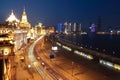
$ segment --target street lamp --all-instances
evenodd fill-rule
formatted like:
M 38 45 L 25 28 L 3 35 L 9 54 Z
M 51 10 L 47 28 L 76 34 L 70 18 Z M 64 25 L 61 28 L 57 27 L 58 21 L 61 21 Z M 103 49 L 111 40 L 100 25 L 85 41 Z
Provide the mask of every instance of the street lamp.
M 29 63 L 28 68 L 31 68 L 31 65 Z
M 72 77 L 74 74 L 73 75 L 74 66 L 74 62 L 72 60 Z

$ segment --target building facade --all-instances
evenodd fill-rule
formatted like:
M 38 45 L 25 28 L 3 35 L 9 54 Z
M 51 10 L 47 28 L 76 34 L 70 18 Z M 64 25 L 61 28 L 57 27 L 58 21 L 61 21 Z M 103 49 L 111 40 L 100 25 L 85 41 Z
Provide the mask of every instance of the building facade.
M 1 75 L 0 80 L 14 80 L 14 74 L 15 76 L 14 72 L 15 74 L 14 70 L 15 72 L 14 61 L 14 41 L 10 36 L 9 34 L 0 34 L 0 77 Z
M 31 35 L 27 35 L 31 33 L 30 32 L 31 25 L 28 21 L 26 11 L 25 13 L 25 8 L 23 11 L 21 20 L 17 19 L 13 12 L 14 11 L 12 11 L 10 16 L 8 17 L 6 21 L 8 25 L 9 25 L 13 26 L 14 30 L 13 29 L 14 38 L 14 42 L 15 46 L 14 51 L 18 51 L 17 50 L 22 48 L 23 46 L 27 44 L 28 37 L 29 38 L 31 38 Z

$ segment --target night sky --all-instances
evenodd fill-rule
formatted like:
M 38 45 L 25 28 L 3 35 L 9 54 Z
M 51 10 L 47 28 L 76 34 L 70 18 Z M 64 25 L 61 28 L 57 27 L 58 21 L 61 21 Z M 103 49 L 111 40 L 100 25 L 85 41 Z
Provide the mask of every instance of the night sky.
M 47 26 L 52 25 L 57 25 L 59 23 L 63 23 L 67 21 L 68 22 L 76 22 L 81 23 L 84 27 L 88 27 L 89 22 L 96 23 L 98 19 L 98 16 L 101 16 L 102 20 L 102 24 L 105 25 L 111 26 L 118 25 L 119 27 L 120 23 L 120 0 L 0 0 L 0 22 L 4 22 L 6 18 L 10 15 L 12 9 L 14 12 L 14 13 L 17 17 L 17 18 L 21 19 L 22 11 L 23 13 L 23 8 L 25 7 L 28 18 L 28 21 L 33 25 L 34 25 L 39 22 L 41 22 L 45 25 Z

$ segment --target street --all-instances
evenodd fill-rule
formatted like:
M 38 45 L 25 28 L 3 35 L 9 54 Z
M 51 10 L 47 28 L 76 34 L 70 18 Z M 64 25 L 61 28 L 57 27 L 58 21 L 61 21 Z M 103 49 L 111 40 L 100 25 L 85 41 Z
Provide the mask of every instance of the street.
M 51 67 L 58 72 L 59 72 L 60 75 L 64 75 L 68 80 L 114 80 L 110 78 L 110 77 L 103 74 L 95 70 L 88 67 L 87 67 L 86 63 L 84 67 L 84 65 L 79 65 L 81 64 L 76 63 L 69 59 L 65 57 L 58 52 L 59 53 L 54 53 L 55 55 L 55 58 L 54 59 L 50 59 L 49 55 L 54 52 L 51 51 L 51 43 L 50 45 L 48 41 L 48 43 L 41 42 L 45 44 L 44 45 L 43 47 L 40 47 L 41 43 L 38 43 L 36 46 L 36 50 L 35 48 L 37 55 L 38 56 Z M 87 64 L 90 65 L 92 64 Z M 82 63 L 84 63 L 83 61 Z
M 93 66 L 93 64 L 88 62 L 86 62 L 82 59 L 80 59 L 79 63 L 76 62 L 71 59 L 66 57 L 64 53 L 64 52 L 61 51 L 55 52 L 51 50 L 52 44 L 49 42 L 43 41 L 45 40 L 41 38 L 25 49 L 18 52 L 17 53 L 16 59 L 15 59 L 17 64 L 16 65 L 16 80 L 120 80 L 116 77 L 115 79 L 112 77 L 103 73 L 98 70 L 97 69 L 101 68 L 97 66 L 91 67 L 89 66 Z M 24 52 L 25 61 L 21 61 L 19 57 L 20 57 L 21 53 L 22 55 Z M 54 58 L 51 59 L 50 56 L 51 53 L 54 54 Z M 30 66 L 28 69 L 28 65 L 30 65 Z M 29 54 L 26 54 L 27 53 Z

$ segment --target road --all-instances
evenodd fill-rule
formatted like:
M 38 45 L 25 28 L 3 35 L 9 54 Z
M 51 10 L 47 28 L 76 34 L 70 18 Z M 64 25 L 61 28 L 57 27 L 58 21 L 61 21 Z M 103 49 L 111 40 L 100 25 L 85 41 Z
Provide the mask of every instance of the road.
M 45 45 L 41 47 L 40 45 L 43 45 L 40 43 L 38 43 L 36 49 L 35 48 L 37 55 L 35 56 L 38 56 L 51 67 L 55 70 L 60 74 L 65 76 L 68 80 L 117 80 L 119 79 L 114 79 L 112 78 L 108 75 L 102 73 L 97 70 L 96 69 L 100 68 L 97 66 L 92 67 L 94 68 L 89 68 L 89 65 L 92 65 L 92 63 L 88 63 L 88 64 L 81 59 L 81 64 L 79 64 L 67 58 L 60 54 L 64 54 L 59 52 L 57 53 L 55 53 L 55 57 L 54 59 L 50 59 L 50 53 L 54 53 L 51 51 L 51 44 L 48 43 L 50 42 L 41 42 L 46 44 L 43 44 Z
M 55 52 L 51 51 L 51 46 L 52 46 L 50 42 L 45 42 L 43 38 L 42 40 L 43 37 L 40 37 L 40 38 L 27 48 L 28 52 L 28 54 L 24 54 L 27 53 L 26 51 L 22 51 L 22 50 L 18 52 L 20 54 L 17 56 L 16 57 L 17 66 L 16 71 L 16 80 L 120 80 L 116 78 L 115 79 L 110 77 L 112 76 L 104 74 L 98 71 L 99 67 L 95 66 L 93 68 L 89 67 L 89 65 L 93 65 L 92 63 L 86 62 L 82 59 L 80 59 L 79 63 L 76 62 L 69 58 L 65 57 L 65 55 L 67 55 L 62 52 Z M 19 60 L 19 55 L 23 52 L 25 57 L 25 62 L 21 62 L 20 58 Z M 50 54 L 53 53 L 54 53 L 55 57 L 54 59 L 50 59 Z M 28 67 L 29 64 L 29 69 Z M 20 75 L 22 76 L 19 76 Z
M 30 66 L 30 62 L 28 56 L 28 50 L 31 44 L 27 44 L 27 45 L 16 52 L 15 53 L 15 60 L 16 68 L 15 72 L 16 70 L 15 74 L 16 72 L 15 80 L 43 80 L 42 77 L 38 74 L 39 73 L 35 71 L 34 68 L 30 67 L 29 69 L 28 66 L 29 64 Z M 24 57 L 24 58 L 22 61 L 21 58 L 22 58 Z

